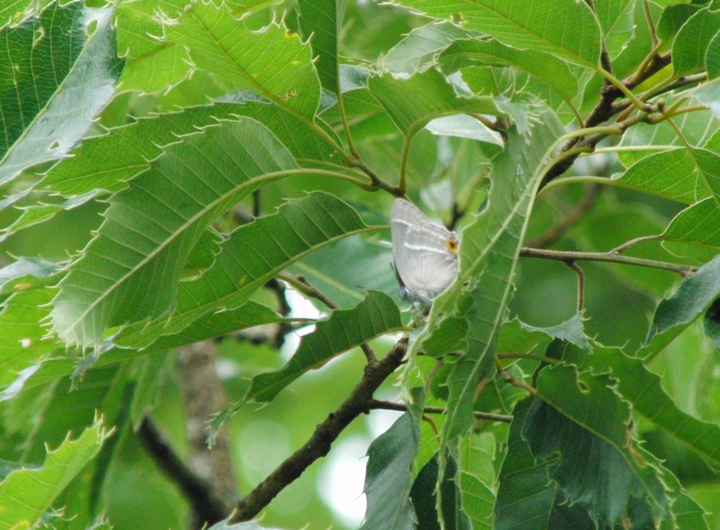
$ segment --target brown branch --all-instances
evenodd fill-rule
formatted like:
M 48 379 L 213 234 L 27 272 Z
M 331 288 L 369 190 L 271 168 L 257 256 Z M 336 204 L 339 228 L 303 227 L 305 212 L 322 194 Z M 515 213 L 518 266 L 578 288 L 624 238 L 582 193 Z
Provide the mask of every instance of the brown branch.
M 615 101 L 623 96 L 623 92 L 615 85 L 604 84 L 600 91 L 601 95 L 600 99 L 583 124 L 584 129 L 594 127 L 611 119 L 619 111 L 612 105 Z M 625 87 L 631 90 L 672 62 L 669 54 L 659 55 L 653 51 L 649 60 L 643 63 L 643 71 L 632 75 L 622 82 Z M 565 173 L 572 165 L 579 154 L 578 153 L 559 161 L 546 173 L 542 183 L 542 187 L 555 178 Z M 582 136 L 569 141 L 563 146 L 562 151 L 569 151 L 581 143 L 585 143 Z
M 372 399 L 369 403 L 369 409 L 379 409 L 406 412 L 408 407 L 402 403 L 396 403 Z M 499 422 L 511 423 L 513 416 L 477 411 L 473 411 L 474 416 L 478 419 Z M 424 414 L 446 414 L 446 409 L 441 407 L 426 407 L 422 410 Z
M 193 472 L 175 453 L 172 449 L 163 439 L 161 434 L 149 419 L 144 418 L 137 433 L 140 443 L 156 464 L 182 492 L 189 503 L 201 527 L 206 522 L 209 526 L 226 518 L 228 508 L 223 500 L 214 493 L 213 489 L 208 483 Z
M 407 338 L 402 338 L 383 359 L 366 365 L 364 376 L 347 399 L 317 427 L 307 442 L 277 468 L 245 498 L 239 502 L 233 514 L 230 518 L 229 525 L 250 520 L 266 507 L 279 492 L 296 479 L 316 460 L 327 455 L 332 444 L 343 430 L 356 418 L 369 410 L 368 405 L 377 389 L 401 364 L 407 350 Z
M 203 341 L 180 349 L 178 376 L 186 414 L 186 434 L 189 448 L 188 467 L 211 487 L 214 495 L 223 500 L 226 506 L 231 506 L 236 502 L 238 497 L 229 441 L 226 428 L 222 428 L 218 433 L 215 446 L 211 451 L 207 446 L 205 428 L 207 420 L 214 414 L 228 407 L 228 401 L 216 370 L 216 344 L 211 341 Z M 194 526 L 200 528 L 204 522 L 202 512 L 193 511 Z

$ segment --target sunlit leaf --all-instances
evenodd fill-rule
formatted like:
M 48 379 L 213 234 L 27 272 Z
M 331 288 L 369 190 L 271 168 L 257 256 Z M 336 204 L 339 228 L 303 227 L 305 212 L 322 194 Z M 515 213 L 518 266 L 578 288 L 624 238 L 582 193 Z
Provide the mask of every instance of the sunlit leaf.
M 53 451 L 49 451 L 43 467 L 35 469 L 21 469 L 10 473 L 0 485 L 0 504 L 4 507 L 0 516 L 0 524 L 8 528 L 33 527 L 41 518 L 53 501 L 99 450 L 107 434 L 102 427 L 102 422 L 98 420 L 93 426 L 85 430 L 77 440 L 67 440 Z
M 551 54 L 539 52 L 529 53 L 525 50 L 520 50 L 503 44 L 494 39 L 485 40 L 473 39 L 456 41 L 443 52 L 439 58 L 439 63 L 444 71 L 450 73 L 460 68 L 472 65 L 508 65 L 528 74 L 549 87 L 565 100 L 569 101 L 576 97 L 578 88 L 578 82 L 568 64 Z
M 63 157 L 75 145 L 91 126 L 94 115 L 104 106 L 114 93 L 114 84 L 122 68 L 122 62 L 117 60 L 111 8 L 97 9 L 85 8 L 82 2 L 73 2 L 61 7 L 58 3 L 53 3 L 36 16 L 13 28 L 5 27 L 0 33 L 3 44 L 0 56 L 0 69 L 13 75 L 5 75 L 0 103 L 2 108 L 0 146 L 0 184 L 9 181 L 26 167 Z
M 195 1 L 185 11 L 178 21 L 165 27 L 165 40 L 187 47 L 196 67 L 211 72 L 237 89 L 246 89 L 254 92 L 285 108 L 305 117 L 313 117 L 318 107 L 320 96 L 320 85 L 311 61 L 310 46 L 301 43 L 298 35 L 290 35 L 281 25 L 272 25 L 261 31 L 250 31 L 234 18 L 226 5 L 216 6 L 213 2 Z
M 462 22 L 466 28 L 486 33 L 509 45 L 522 49 L 536 50 L 555 55 L 576 63 L 593 66 L 598 62 L 600 51 L 600 32 L 596 17 L 585 3 L 570 3 L 559 0 L 553 0 L 542 4 L 517 2 L 498 3 L 487 0 L 471 0 L 460 5 L 443 3 L 432 0 L 402 0 L 400 3 L 441 19 L 450 19 L 454 17 Z
M 459 97 L 453 88 L 441 74 L 432 69 L 407 79 L 396 79 L 388 75 L 372 77 L 369 84 L 371 92 L 383 106 L 393 120 L 406 136 L 412 136 L 434 118 L 464 112 L 497 113 L 495 105 L 489 97 Z
M 193 246 L 208 225 L 235 202 L 269 180 L 283 177 L 295 164 L 290 154 L 265 127 L 253 120 L 244 118 L 237 121 L 223 122 L 168 148 L 146 173 L 133 181 L 130 187 L 112 198 L 99 232 L 63 280 L 51 314 L 56 332 L 67 343 L 94 347 L 101 343 L 106 328 L 160 316 L 169 312 L 173 306 L 183 264 Z
M 126 59 L 126 65 L 120 80 L 120 90 L 141 90 L 149 93 L 161 91 L 179 83 L 189 75 L 192 70 L 187 51 L 183 46 L 174 43 L 162 42 L 159 38 L 163 33 L 162 18 L 174 18 L 180 15 L 186 3 L 185 0 L 162 0 L 158 2 L 120 2 L 116 10 L 116 22 L 118 29 L 118 46 L 119 54 Z M 161 10 L 163 17 L 157 16 Z
M 720 27 L 720 11 L 714 11 L 708 6 L 695 13 L 683 24 L 674 41 L 672 50 L 674 70 L 676 75 L 684 75 L 695 72 L 703 67 L 705 63 L 705 54 L 711 39 L 717 34 Z

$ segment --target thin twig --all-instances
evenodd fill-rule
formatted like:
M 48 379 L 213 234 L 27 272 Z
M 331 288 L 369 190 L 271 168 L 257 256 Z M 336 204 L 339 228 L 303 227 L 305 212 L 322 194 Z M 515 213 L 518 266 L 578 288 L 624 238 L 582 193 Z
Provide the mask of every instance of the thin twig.
M 623 253 L 633 246 L 639 243 L 647 241 L 653 241 L 658 239 L 662 236 L 658 235 L 652 235 L 648 236 L 644 236 L 632 239 L 608 252 L 619 255 Z
M 369 403 L 369 409 L 379 409 L 406 412 L 408 407 L 402 403 L 397 403 L 373 399 Z M 512 420 L 512 416 L 478 411 L 473 411 L 473 415 L 478 419 L 499 422 L 510 423 Z M 447 409 L 440 407 L 426 407 L 422 410 L 424 414 L 447 414 Z
M 554 260 L 566 262 L 571 261 L 593 261 L 608 262 L 648 267 L 672 271 L 677 273 L 684 277 L 688 276 L 695 271 L 697 267 L 639 258 L 618 255 L 611 252 L 587 252 L 559 251 L 530 248 L 521 248 L 520 252 L 520 256 L 525 257 Z
M 193 513 L 197 514 L 198 519 L 202 520 L 200 524 L 206 522 L 210 525 L 220 521 L 226 517 L 228 509 L 222 499 L 215 495 L 209 484 L 198 476 L 179 458 L 168 444 L 163 439 L 161 434 L 149 419 L 144 418 L 137 433 L 140 442 L 146 452 L 150 455 L 157 466 L 178 486 L 192 507 Z
M 584 308 L 584 273 L 582 269 L 576 264 L 574 260 L 564 262 L 575 271 L 578 277 L 578 302 L 577 306 L 578 312 L 582 312 Z
M 296 276 L 288 273 L 282 273 L 277 276 L 291 285 L 300 292 L 308 296 L 319 300 L 332 310 L 336 310 L 340 307 L 323 293 L 308 282 L 304 276 L 300 275 Z M 367 359 L 368 363 L 377 362 L 377 356 L 369 344 L 364 343 L 360 346 Z
M 278 279 L 285 281 L 298 291 L 307 296 L 319 300 L 329 308 L 333 310 L 339 309 L 339 306 L 323 293 L 310 284 L 303 275 L 294 275 L 287 273 L 278 273 Z
M 227 524 L 233 524 L 250 520 L 269 504 L 276 495 L 296 479 L 314 462 L 328 453 L 332 444 L 346 427 L 358 416 L 368 411 L 368 404 L 377 388 L 400 366 L 407 351 L 407 336 L 399 341 L 384 358 L 365 367 L 364 376 L 347 399 L 317 427 L 307 442 L 276 469 L 238 504 Z
M 508 373 L 503 370 L 499 370 L 498 372 L 501 377 L 508 383 L 515 387 L 523 389 L 534 395 L 538 395 L 536 389 L 520 380 Z
M 648 27 L 650 34 L 653 47 L 654 48 L 658 45 L 659 41 L 657 35 L 655 26 L 650 9 L 649 3 L 647 0 L 643 0 L 643 6 Z

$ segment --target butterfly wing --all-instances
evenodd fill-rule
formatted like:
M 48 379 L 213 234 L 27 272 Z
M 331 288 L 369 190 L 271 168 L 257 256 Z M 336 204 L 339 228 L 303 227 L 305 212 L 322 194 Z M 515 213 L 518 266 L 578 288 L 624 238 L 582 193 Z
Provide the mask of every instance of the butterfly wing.
M 395 264 L 397 273 L 404 287 L 428 300 L 433 298 L 446 289 L 454 279 L 457 273 L 457 240 L 454 234 L 439 224 L 433 222 L 411 203 L 402 199 L 396 199 L 392 207 L 391 231 Z

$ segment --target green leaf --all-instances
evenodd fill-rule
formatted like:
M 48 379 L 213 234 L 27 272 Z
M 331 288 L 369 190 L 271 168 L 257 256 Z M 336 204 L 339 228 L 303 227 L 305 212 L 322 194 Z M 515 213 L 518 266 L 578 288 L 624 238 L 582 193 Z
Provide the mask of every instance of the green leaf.
M 54 451 L 49 451 L 43 466 L 37 469 L 24 468 L 10 473 L 0 485 L 0 504 L 3 508 L 0 518 L 0 526 L 7 528 L 16 528 L 35 527 L 54 500 L 71 481 L 97 453 L 108 434 L 102 429 L 102 420 L 97 420 L 92 427 L 88 428 L 74 441 L 67 439 Z
M 342 309 L 352 307 L 364 298 L 366 291 L 372 289 L 395 294 L 398 290 L 397 279 L 391 267 L 392 260 L 391 249 L 378 243 L 361 237 L 350 237 L 326 246 L 297 262 L 290 268 L 291 272 L 302 275 L 315 287 L 325 294 Z M 338 256 L 342 256 L 342 267 L 337 266 Z
M 178 333 L 162 335 L 153 341 L 148 342 L 149 333 L 143 333 L 141 328 L 137 326 L 130 326 L 126 328 L 115 338 L 114 343 L 120 348 L 136 348 L 144 353 L 151 353 L 163 351 L 195 343 L 200 341 L 219 337 L 256 326 L 285 322 L 288 321 L 269 308 L 256 302 L 248 301 L 236 308 L 230 309 L 221 309 L 207 314 L 196 320 Z M 111 356 L 114 350 L 111 350 L 104 355 Z M 118 356 L 113 362 L 118 362 L 123 358 Z
M 380 528 L 391 530 L 411 530 L 415 528 L 416 518 L 412 503 L 409 497 L 413 480 L 411 470 L 418 452 L 420 435 L 419 422 L 425 397 L 418 391 L 409 412 L 402 415 L 388 430 L 373 441 L 369 448 L 364 490 L 367 498 L 367 506 L 364 523 L 360 530 L 374 530 Z
M 436 21 L 414 29 L 404 38 L 384 55 L 379 62 L 389 72 L 393 74 L 404 74 L 410 77 L 417 72 L 424 72 L 434 64 L 439 54 L 456 40 L 468 38 L 470 33 L 447 21 Z
M 702 267 L 693 275 L 684 279 L 674 294 L 660 303 L 657 308 L 647 337 L 646 344 L 656 333 L 661 333 L 674 326 L 688 323 L 694 320 L 698 315 L 706 310 L 720 294 L 720 253 L 716 258 Z
M 61 7 L 58 3 L 52 3 L 40 13 L 16 27 L 5 27 L 0 34 L 3 44 L 0 56 L 0 67 L 5 73 L 0 99 L 2 109 L 0 141 L 0 184 L 9 181 L 29 166 L 61 158 L 80 140 L 92 124 L 92 119 L 113 95 L 115 82 L 123 65 L 116 57 L 114 32 L 112 26 L 112 8 L 94 9 L 85 8 L 82 2 L 73 2 Z
M 565 360 L 576 363 L 583 370 L 591 370 L 595 375 L 608 374 L 618 382 L 616 390 L 625 400 L 632 404 L 633 408 L 661 429 L 671 434 L 705 457 L 720 463 L 720 426 L 701 421 L 683 412 L 664 390 L 659 377 L 647 369 L 642 360 L 629 357 L 616 349 L 597 347 L 591 355 L 571 349 L 567 355 Z
M 526 417 L 533 400 L 529 397 L 517 403 L 513 411 L 513 419 L 508 439 L 508 448 L 500 470 L 497 500 L 494 509 L 496 530 L 531 530 L 555 528 L 549 524 L 553 508 L 559 505 L 555 498 L 559 496 L 557 483 L 550 479 L 550 465 L 546 462 L 537 462 L 534 457 L 527 442 L 523 437 L 522 432 Z
M 381 104 L 406 137 L 411 137 L 426 125 L 432 118 L 467 112 L 477 112 L 487 114 L 498 114 L 497 108 L 489 97 L 459 97 L 453 88 L 438 71 L 431 69 L 423 73 L 417 74 L 408 79 L 396 79 L 388 75 L 372 77 L 369 82 L 370 91 Z
M 677 241 L 705 247 L 713 255 L 720 251 L 720 233 L 718 225 L 720 217 L 720 209 L 714 198 L 707 198 L 683 210 L 674 217 L 661 236 L 664 241 Z
M 310 45 L 313 51 L 313 55 L 316 60 L 316 69 L 322 86 L 327 90 L 337 94 L 340 90 L 338 79 L 338 36 L 342 25 L 345 7 L 345 0 L 299 0 L 297 6 L 299 12 L 298 23 L 304 40 L 310 39 Z
M 208 530 L 280 530 L 280 529 L 263 526 L 260 526 L 256 520 L 245 522 L 233 524 L 228 524 L 227 520 L 224 520 L 208 528 Z
M 487 207 L 462 233 L 459 255 L 460 263 L 457 281 L 435 300 L 425 329 L 412 346 L 416 349 L 452 311 L 455 301 L 465 285 L 469 286 L 466 299 L 469 306 L 463 313 L 468 325 L 466 353 L 456 362 L 447 382 L 450 392 L 447 417 L 443 427 L 443 444 L 469 430 L 474 420 L 472 409 L 476 387 L 494 371 L 494 350 L 498 333 L 504 321 L 506 308 L 512 292 L 512 280 L 534 195 L 543 173 L 540 164 L 553 141 L 560 133 L 561 127 L 554 114 L 545 111 L 541 124 L 536 124 L 528 137 L 511 132 L 504 151 L 496 158 L 491 177 L 492 184 Z
M 569 102 L 577 96 L 578 86 L 577 80 L 571 69 L 564 61 L 549 54 L 535 51 L 530 53 L 526 50 L 521 50 L 505 45 L 494 39 L 483 40 L 475 39 L 457 40 L 439 56 L 439 64 L 445 73 L 451 73 L 457 70 L 474 64 L 478 65 L 506 65 L 511 66 L 531 76 L 550 87 L 554 91 L 564 100 Z
M 441 505 L 443 528 L 449 530 L 473 529 L 471 521 L 463 511 L 461 505 L 461 491 L 456 481 L 458 474 L 458 463 L 454 457 L 448 454 L 444 476 L 439 481 L 439 455 L 437 452 L 419 472 L 411 488 L 410 495 L 418 522 L 417 530 L 440 530 L 441 526 L 436 507 L 437 502 L 436 488 L 438 483 L 442 491 L 441 498 Z
M 238 307 L 247 301 L 254 292 L 271 278 L 311 252 L 349 236 L 373 230 L 362 222 L 356 211 L 342 201 L 322 192 L 316 192 L 303 199 L 290 202 L 282 206 L 275 214 L 256 219 L 253 223 L 240 227 L 223 243 L 212 267 L 196 280 L 189 282 L 181 282 L 178 288 L 177 307 L 168 320 L 147 325 L 141 324 L 130 326 L 121 335 L 119 341 L 138 347 L 152 343 L 159 336 L 180 333 L 192 323 L 217 311 Z
M 539 327 L 531 326 L 521 322 L 520 323 L 525 330 L 529 332 L 541 332 L 550 337 L 568 342 L 586 350 L 592 349 L 585 334 L 580 313 L 575 313 L 571 318 L 556 326 L 548 327 Z
M 720 28 L 720 11 L 713 11 L 709 5 L 691 16 L 683 25 L 675 38 L 672 51 L 674 74 L 680 76 L 693 73 L 704 68 L 706 52 L 709 44 Z
M 621 185 L 670 199 L 691 204 L 710 196 L 711 192 L 707 182 L 700 173 L 692 153 L 687 149 L 672 149 L 651 154 L 641 159 L 628 168 L 626 172 L 618 178 L 617 182 Z
M 638 123 L 626 131 L 620 143 L 621 147 L 632 147 L 632 149 L 619 151 L 619 156 L 623 164 L 627 166 L 661 149 L 669 149 L 675 147 L 687 147 L 674 128 L 666 123 L 651 124 Z M 720 120 L 710 112 L 687 112 L 673 118 L 673 123 L 680 130 L 685 141 L 692 146 L 701 146 L 710 141 L 720 126 Z M 702 102 L 709 105 L 712 109 L 713 102 L 717 100 L 717 95 L 710 89 L 712 84 L 702 86 L 709 91 L 705 93 L 693 92 L 694 96 L 699 100 L 708 100 Z
M 55 283 L 52 277 L 61 270 L 61 266 L 56 263 L 38 258 L 26 257 L 20 257 L 14 262 L 7 265 L 0 269 L 0 292 L 9 293 L 24 291 L 30 289 L 42 288 L 49 283 Z
M 706 336 L 712 340 L 718 350 L 720 350 L 720 299 L 716 299 L 707 310 L 703 322 L 704 332 Z
M 139 429 L 142 421 L 158 404 L 160 396 L 160 391 L 164 382 L 165 378 L 170 372 L 171 361 L 175 361 L 175 355 L 148 355 L 138 363 L 140 374 L 132 397 L 132 401 L 130 409 L 132 426 L 135 431 Z
M 177 22 L 165 27 L 165 41 L 186 46 L 196 66 L 213 74 L 236 89 L 245 89 L 256 93 L 304 118 L 312 118 L 317 110 L 320 99 L 320 85 L 312 63 L 310 46 L 301 44 L 298 34 L 288 34 L 286 29 L 279 25 L 272 25 L 259 32 L 250 31 L 234 18 L 228 7 L 223 3 L 218 7 L 212 2 L 194 1 Z
M 720 30 L 711 40 L 707 48 L 705 59 L 706 70 L 709 80 L 720 77 Z
M 290 154 L 264 126 L 250 119 L 241 118 L 205 129 L 202 134 L 187 137 L 183 143 L 170 146 L 143 176 L 132 181 L 130 187 L 112 198 L 99 232 L 63 280 L 51 314 L 55 331 L 64 342 L 85 347 L 96 347 L 101 343 L 106 328 L 162 316 L 171 310 L 185 259 L 207 226 L 238 200 L 269 180 L 281 178 L 296 165 Z
M 120 2 L 116 10 L 116 19 L 119 55 L 125 58 L 126 62 L 119 85 L 123 91 L 137 90 L 150 93 L 159 92 L 177 84 L 190 75 L 192 68 L 187 51 L 183 46 L 158 40 L 163 33 L 162 17 L 158 17 L 158 10 L 162 10 L 163 16 L 167 18 L 178 18 L 186 4 L 185 0 L 163 0 L 159 2 Z
M 272 401 L 281 390 L 309 370 L 318 369 L 335 356 L 369 341 L 385 333 L 400 329 L 403 327 L 398 307 L 389 296 L 377 291 L 370 291 L 365 299 L 353 309 L 334 311 L 328 320 L 317 322 L 315 331 L 303 337 L 300 347 L 287 364 L 279 371 L 261 374 L 253 378 L 251 386 L 243 401 L 265 402 Z
M 183 137 L 209 125 L 217 124 L 218 120 L 231 118 L 232 105 L 217 105 L 191 108 L 181 112 L 167 113 L 153 117 L 141 119 L 134 123 L 107 131 L 106 134 L 86 139 L 73 153 L 72 157 L 63 160 L 50 169 L 37 188 L 67 196 L 89 195 L 96 190 L 116 192 L 127 186 L 126 182 L 148 169 L 151 162 L 163 153 L 163 148 L 179 141 L 179 137 Z
M 494 2 L 490 0 L 470 0 L 461 4 L 444 3 L 433 0 L 401 0 L 402 4 L 437 18 L 459 20 L 467 29 L 480 31 L 516 48 L 542 51 L 585 66 L 595 67 L 600 56 L 600 29 L 596 18 L 586 3 L 565 2 L 561 0 L 552 0 L 541 3 L 509 2 Z
M 83 195 L 98 189 L 114 192 L 126 187 L 125 183 L 147 169 L 151 161 L 161 155 L 164 147 L 177 142 L 179 138 L 220 121 L 243 116 L 257 120 L 270 129 L 296 158 L 332 161 L 337 158 L 336 152 L 323 136 L 289 112 L 270 104 L 246 100 L 243 104 L 231 103 L 217 103 L 213 105 L 188 108 L 176 113 L 166 113 L 150 118 L 141 119 L 130 125 L 112 129 L 104 135 L 87 139 L 73 153 L 73 157 L 61 161 L 52 168 L 38 186 L 41 189 L 66 195 Z
M 607 0 L 593 5 L 597 13 L 597 17 L 603 33 L 606 47 L 611 60 L 615 60 L 626 47 L 633 38 L 635 29 L 635 24 L 633 14 L 633 9 L 636 3 L 631 0 Z
M 659 38 L 663 40 L 668 40 L 676 34 L 689 18 L 702 8 L 702 5 L 692 4 L 677 4 L 668 6 L 664 9 L 657 25 L 656 31 Z
M 51 338 L 47 337 L 47 328 L 41 324 L 47 318 L 49 311 L 48 305 L 53 298 L 53 291 L 46 289 L 39 289 L 15 293 L 2 304 L 0 315 L 0 388 L 4 388 L 15 380 L 21 371 L 33 365 L 57 348 L 57 342 Z
M 460 476 L 463 495 L 463 507 L 471 521 L 473 530 L 480 530 L 485 529 L 490 530 L 494 527 L 493 522 L 493 508 L 495 504 L 495 495 L 492 490 L 485 485 L 480 479 L 469 473 L 462 472 Z
M 655 469 L 637 456 L 627 442 L 631 418 L 630 410 L 617 394 L 607 386 L 607 382 L 603 377 L 584 375 L 578 376 L 571 367 L 556 365 L 542 369 L 537 378 L 537 392 L 542 401 L 536 401 L 528 413 L 523 431 L 537 457 L 557 460 L 553 475 L 570 500 L 582 503 L 594 520 L 601 518 L 613 526 L 625 512 L 631 496 L 642 496 L 662 510 L 667 508 L 668 501 L 663 484 L 657 475 Z

